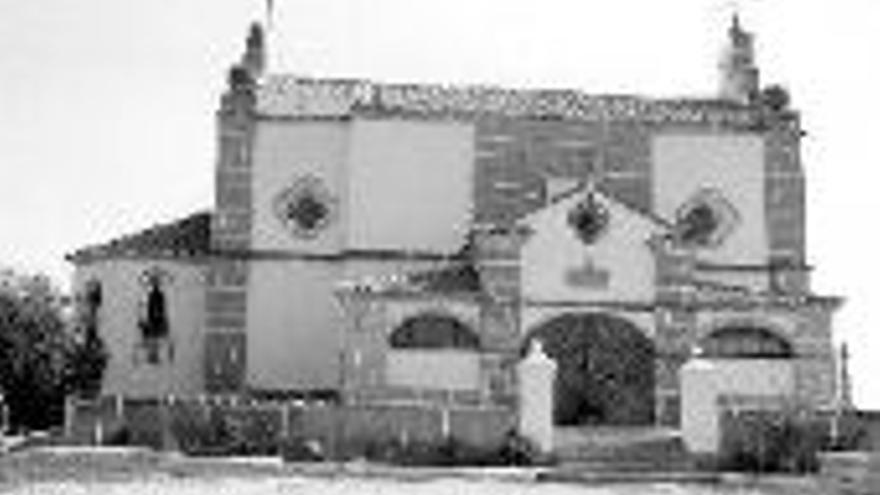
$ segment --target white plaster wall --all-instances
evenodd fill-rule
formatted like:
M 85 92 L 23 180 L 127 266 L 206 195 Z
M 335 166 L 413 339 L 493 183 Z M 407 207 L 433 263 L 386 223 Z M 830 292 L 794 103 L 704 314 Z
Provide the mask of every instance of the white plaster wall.
M 252 262 L 248 286 L 247 330 L 248 334 L 247 355 L 247 382 L 250 387 L 273 390 L 334 388 L 338 385 L 341 313 L 333 294 L 334 287 L 343 266 L 337 262 L 281 260 Z
M 349 157 L 348 207 L 349 221 L 348 246 L 355 249 L 390 249 L 417 250 L 450 253 L 462 247 L 471 218 L 473 199 L 473 125 L 459 122 L 390 120 L 382 121 L 357 120 L 353 124 Z
M 690 452 L 713 453 L 718 450 L 720 438 L 720 410 L 718 406 L 718 397 L 725 395 L 741 395 L 779 397 L 791 397 L 795 391 L 795 376 L 791 360 L 749 359 L 726 359 L 712 360 L 694 359 L 681 368 L 681 421 L 683 438 Z
M 655 228 L 651 222 L 626 207 L 599 194 L 594 196 L 609 212 L 609 223 L 605 232 L 595 243 L 588 245 L 582 242 L 568 223 L 568 214 L 584 197 L 581 193 L 549 207 L 526 220 L 534 233 L 526 241 L 521 252 L 522 296 L 528 300 L 545 302 L 550 301 L 627 301 L 650 302 L 655 298 L 655 261 L 647 241 Z M 588 259 L 599 269 L 608 271 L 610 275 L 608 287 L 588 287 L 570 284 L 566 277 L 569 272 L 583 267 Z
M 139 260 L 108 260 L 77 267 L 74 277 L 73 290 L 77 293 L 82 291 L 85 283 L 92 278 L 99 281 L 102 287 L 102 303 L 99 313 L 99 332 L 107 345 L 110 357 L 104 378 L 102 393 L 139 397 L 167 395 L 190 395 L 203 392 L 203 333 L 205 300 L 204 265 L 179 262 Z M 151 365 L 135 359 L 135 351 L 140 339 L 140 331 L 137 325 L 146 296 L 146 290 L 140 279 L 145 270 L 158 268 L 171 275 L 164 285 L 170 326 L 170 337 L 174 346 L 174 360 L 157 365 Z
M 710 261 L 724 263 L 766 263 L 768 255 L 764 201 L 764 142 L 758 135 L 724 134 L 667 134 L 654 137 L 652 149 L 654 211 L 663 218 L 673 220 L 677 210 L 702 188 L 713 188 L 719 190 L 738 211 L 740 219 L 738 226 L 720 246 L 701 250 L 701 256 Z
M 342 261 L 294 260 L 267 260 L 252 262 L 248 286 L 247 330 L 248 334 L 247 377 L 249 386 L 267 389 L 305 389 L 336 388 L 339 384 L 340 355 L 344 328 L 350 323 L 336 297 L 336 290 L 341 280 L 356 280 L 369 276 L 382 276 L 430 267 L 434 262 L 365 260 Z
M 346 225 L 344 177 L 350 126 L 345 122 L 286 121 L 258 121 L 253 154 L 252 199 L 253 203 L 252 248 L 259 250 L 303 251 L 316 252 L 335 252 L 341 248 Z M 306 175 L 320 178 L 338 202 L 334 218 L 326 230 L 313 239 L 300 239 L 291 235 L 275 214 L 273 204 L 277 195 L 297 179 Z
M 392 386 L 399 386 L 419 389 L 440 390 L 474 390 L 480 387 L 480 362 L 478 353 L 458 350 L 411 350 L 390 350 L 386 357 L 386 384 Z

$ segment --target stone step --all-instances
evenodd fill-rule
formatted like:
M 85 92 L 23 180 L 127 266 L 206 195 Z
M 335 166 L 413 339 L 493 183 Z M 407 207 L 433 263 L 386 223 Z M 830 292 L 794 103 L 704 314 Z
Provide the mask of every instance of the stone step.
M 693 471 L 695 466 L 687 452 L 681 439 L 677 435 L 647 431 L 634 431 L 623 430 L 617 432 L 607 430 L 591 435 L 589 431 L 575 432 L 578 436 L 568 434 L 567 443 L 556 449 L 556 456 L 560 463 L 560 469 L 565 473 L 597 473 L 682 472 Z
M 626 472 L 639 471 L 686 471 L 693 470 L 695 466 L 691 459 L 687 458 L 657 458 L 659 459 L 645 460 L 615 459 L 603 460 L 575 461 L 562 461 L 558 466 L 562 469 L 578 471 L 622 471 Z
M 564 459 L 579 460 L 628 459 L 652 459 L 660 457 L 677 457 L 686 455 L 686 451 L 681 441 L 677 439 L 658 441 L 644 441 L 613 445 L 595 445 L 591 444 L 569 445 L 560 448 L 556 450 L 557 457 Z
M 605 484 L 612 483 L 697 483 L 715 484 L 721 481 L 721 476 L 718 472 L 696 471 L 692 470 L 684 471 L 616 471 L 612 470 L 596 471 L 557 469 L 550 469 L 537 475 L 537 481 L 554 482 L 599 483 Z

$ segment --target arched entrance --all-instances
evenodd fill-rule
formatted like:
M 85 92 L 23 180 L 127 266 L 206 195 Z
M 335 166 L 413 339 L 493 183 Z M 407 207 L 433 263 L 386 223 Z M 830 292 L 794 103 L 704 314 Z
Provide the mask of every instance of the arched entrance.
M 525 346 L 535 337 L 541 340 L 548 355 L 556 360 L 558 366 L 554 394 L 554 422 L 558 425 L 648 425 L 654 423 L 655 397 L 655 349 L 652 341 L 632 323 L 620 317 L 602 313 L 565 314 L 539 326 L 529 333 Z

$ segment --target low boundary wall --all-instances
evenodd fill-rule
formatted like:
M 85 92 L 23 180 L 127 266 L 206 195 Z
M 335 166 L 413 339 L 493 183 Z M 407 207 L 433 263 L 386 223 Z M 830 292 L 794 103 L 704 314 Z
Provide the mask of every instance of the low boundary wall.
M 478 406 L 448 406 L 425 403 L 343 405 L 325 402 L 281 401 L 260 401 L 231 397 L 209 396 L 183 399 L 172 397 L 144 399 L 105 396 L 93 401 L 69 400 L 67 405 L 65 431 L 66 440 L 75 444 L 123 444 L 148 446 L 156 449 L 192 451 L 209 454 L 203 447 L 214 443 L 218 453 L 235 443 L 239 453 L 273 453 L 289 442 L 309 444 L 327 458 L 356 456 L 371 448 L 392 442 L 404 445 L 411 443 L 438 443 L 451 438 L 464 444 L 485 448 L 501 447 L 516 425 L 512 410 L 498 407 Z

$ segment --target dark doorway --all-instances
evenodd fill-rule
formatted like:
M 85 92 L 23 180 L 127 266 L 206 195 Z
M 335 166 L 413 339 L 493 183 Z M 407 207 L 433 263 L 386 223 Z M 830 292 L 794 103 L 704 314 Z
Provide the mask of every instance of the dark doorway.
M 620 317 L 601 313 L 567 314 L 553 319 L 532 331 L 525 344 L 536 337 L 541 340 L 548 355 L 555 359 L 558 365 L 554 394 L 554 420 L 557 425 L 649 425 L 654 423 L 655 397 L 655 349 L 652 341 L 632 323 Z

